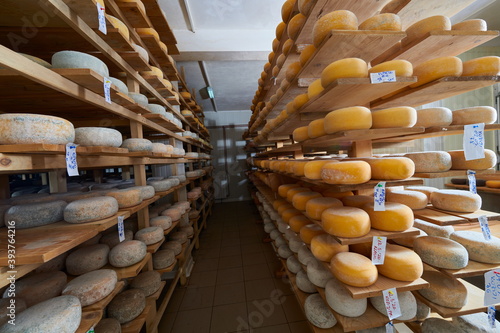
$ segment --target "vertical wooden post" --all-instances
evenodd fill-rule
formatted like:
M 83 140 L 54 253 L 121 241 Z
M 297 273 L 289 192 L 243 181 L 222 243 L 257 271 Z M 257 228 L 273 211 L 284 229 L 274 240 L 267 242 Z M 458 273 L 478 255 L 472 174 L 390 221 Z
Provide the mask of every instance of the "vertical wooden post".
M 104 174 L 103 170 L 101 169 L 97 170 L 93 170 L 94 180 L 96 183 L 101 184 L 103 182 Z
M 10 198 L 10 194 L 9 177 L 8 175 L 0 175 L 0 199 L 8 199 Z
M 50 193 L 56 193 L 67 192 L 67 177 L 66 170 L 64 169 L 56 169 L 58 170 L 49 171 L 49 183 Z
M 122 179 L 125 180 L 130 180 L 131 178 L 131 174 L 130 167 L 126 166 L 125 165 L 122 169 Z
M 47 173 L 43 172 L 45 173 L 42 173 L 40 174 L 42 185 L 48 185 L 48 178 Z

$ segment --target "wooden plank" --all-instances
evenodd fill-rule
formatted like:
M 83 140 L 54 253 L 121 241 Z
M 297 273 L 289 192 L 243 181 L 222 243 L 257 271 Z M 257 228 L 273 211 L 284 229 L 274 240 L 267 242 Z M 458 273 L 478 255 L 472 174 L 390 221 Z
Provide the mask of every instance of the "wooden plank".
M 145 257 L 139 262 L 133 265 L 128 267 L 120 268 L 114 267 L 109 264 L 103 267 L 103 269 L 110 269 L 115 270 L 116 273 L 119 280 L 124 279 L 131 278 L 137 276 L 142 270 L 146 265 L 149 260 L 151 260 L 151 254 L 147 253 Z
M 125 282 L 123 281 L 118 281 L 113 291 L 107 296 L 103 299 L 98 302 L 88 306 L 86 306 L 82 308 L 82 312 L 86 313 L 91 312 L 103 312 L 107 306 L 117 294 L 121 292 L 125 287 Z
M 343 245 L 359 244 L 362 243 L 372 242 L 374 236 L 378 236 L 385 237 L 388 239 L 395 239 L 405 237 L 415 236 L 420 234 L 420 230 L 413 228 L 400 232 L 390 232 L 373 229 L 366 235 L 362 237 L 354 238 L 349 238 L 333 236 L 337 241 Z
M 74 333 L 85 333 L 89 332 L 89 330 L 97 325 L 101 319 L 103 315 L 103 311 L 95 311 L 93 312 L 83 312 L 82 315 L 80 324 L 76 332 Z
M 183 130 L 177 127 L 174 123 L 169 120 L 164 116 L 160 114 L 151 113 L 149 114 L 143 115 L 146 119 L 150 120 L 164 127 L 169 130 L 182 132 Z
M 136 52 L 119 52 L 120 56 L 135 70 L 139 72 L 140 71 L 150 71 L 151 69 L 149 63 Z
M 377 296 L 382 296 L 382 291 L 392 288 L 396 288 L 398 292 L 405 291 L 410 291 L 428 288 L 430 283 L 421 278 L 418 279 L 412 282 L 405 282 L 393 280 L 379 274 L 377 281 L 371 286 L 362 288 L 345 285 L 346 288 L 354 299 L 359 299 L 372 297 Z
M 52 153 L 55 154 L 65 154 L 65 145 L 43 144 L 16 144 L 14 145 L 0 145 L 0 153 L 8 153 L 31 154 L 35 154 L 39 153 L 48 154 Z M 98 146 L 91 147 L 77 146 L 77 154 L 90 155 L 96 155 L 100 156 L 107 155 L 114 155 L 119 156 L 129 152 L 127 148 L 121 148 Z
M 469 260 L 468 265 L 461 269 L 445 269 L 432 266 L 432 268 L 441 272 L 449 276 L 456 278 L 462 278 L 478 276 L 483 275 L 487 272 L 492 270 L 496 270 L 500 269 L 500 264 L 489 264 L 477 262 L 478 261 Z
M 161 269 L 154 269 L 157 271 L 161 274 L 166 273 L 173 271 L 176 266 L 178 261 L 177 262 L 177 258 L 174 263 L 171 265 L 165 268 Z
M 480 188 L 478 185 L 477 190 L 477 192 L 480 193 L 480 192 L 496 194 L 500 194 L 500 189 L 496 188 L 490 188 L 482 186 Z M 452 188 L 465 190 L 469 190 L 469 185 L 460 185 L 448 183 L 444 185 L 447 186 L 445 187 Z
M 148 28 L 153 27 L 146 13 L 140 5 L 136 2 L 124 2 L 117 0 L 116 3 L 125 17 L 130 26 L 134 28 Z
M 423 178 L 437 178 L 456 177 L 467 176 L 467 170 L 448 170 L 450 171 L 441 172 L 427 173 L 429 172 L 423 173 L 416 173 L 415 172 L 414 177 Z M 496 173 L 496 170 L 492 168 L 493 169 L 479 170 L 475 170 L 477 175 L 485 174 L 489 174 Z
M 15 272 L 16 279 L 19 279 L 24 276 L 36 269 L 42 265 L 43 264 L 39 263 L 37 264 L 32 264 L 17 266 L 15 268 Z M 0 289 L 10 284 L 10 280 L 7 279 L 11 277 L 12 273 L 9 273 L 9 268 L 7 267 L 0 267 Z
M 143 311 L 138 317 L 131 321 L 127 323 L 121 325 L 121 332 L 124 333 L 139 333 L 144 325 L 148 314 L 151 309 L 151 305 L 146 305 L 145 309 Z
M 431 209 L 426 208 L 421 210 L 415 210 L 414 213 L 415 218 L 416 218 L 442 226 L 449 225 L 468 223 L 469 221 L 464 218 L 448 214 Z
M 475 212 L 471 213 L 463 213 L 447 211 L 440 210 L 434 207 L 430 206 L 429 209 L 459 217 L 467 220 L 467 222 L 479 222 L 479 217 L 482 216 L 486 216 L 487 219 L 491 221 L 492 220 L 500 220 L 500 215 L 499 213 L 482 210 L 481 209 Z
M 154 244 L 148 245 L 147 248 L 147 252 L 152 253 L 152 254 L 157 252 L 160 247 L 164 242 L 165 241 L 165 237 L 162 237 L 164 238 L 160 241 Z

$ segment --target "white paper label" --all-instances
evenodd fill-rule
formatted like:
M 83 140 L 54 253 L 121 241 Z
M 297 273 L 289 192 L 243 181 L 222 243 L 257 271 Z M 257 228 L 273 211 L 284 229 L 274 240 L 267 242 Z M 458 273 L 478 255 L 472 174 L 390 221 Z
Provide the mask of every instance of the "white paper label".
M 394 324 L 391 322 L 390 322 L 386 324 L 386 333 L 394 333 Z
M 67 172 L 69 176 L 78 176 L 79 174 L 78 170 L 77 157 L 76 149 L 77 145 L 72 143 L 70 143 L 66 145 L 66 156 Z
M 371 81 L 372 84 L 376 84 L 386 82 L 396 82 L 396 72 L 394 71 L 384 71 L 382 72 L 374 73 L 370 73 L 370 77 Z
M 87 333 L 94 333 L 95 332 L 95 328 L 93 327 L 91 327 L 90 330 L 87 331 Z
M 105 14 L 105 8 L 101 5 L 98 2 L 97 5 L 98 18 L 99 26 L 99 32 L 100 30 L 103 34 L 107 34 L 107 30 Z
M 112 103 L 111 98 L 110 90 L 112 82 L 108 78 L 104 78 L 104 93 L 106 102 L 111 104 Z
M 484 215 L 483 215 L 478 218 L 483 235 L 486 241 L 490 241 L 491 239 L 491 231 L 489 227 L 489 225 L 487 217 Z
M 471 193 L 477 194 L 477 190 L 476 177 L 475 178 L 476 172 L 472 170 L 468 170 L 467 172 L 469 184 L 469 189 Z
M 484 274 L 485 278 L 485 286 L 484 301 L 484 305 L 487 306 L 496 304 L 500 302 L 500 270 L 492 270 Z
M 464 132 L 463 143 L 465 156 L 465 160 L 473 160 L 480 159 L 485 157 L 484 152 L 484 123 L 480 123 L 478 124 L 464 125 Z
M 122 216 L 118 216 L 118 229 L 119 241 L 122 242 L 125 240 L 124 225 L 124 217 Z
M 374 211 L 385 211 L 385 192 L 386 194 L 385 186 L 386 182 L 380 182 L 375 186 L 374 191 Z
M 493 329 L 496 328 L 496 318 L 495 320 L 496 315 L 496 311 L 494 306 L 489 306 L 488 309 L 488 319 L 489 327 Z
M 373 237 L 372 246 L 372 263 L 375 265 L 380 265 L 384 264 L 386 248 L 387 239 L 388 238 L 379 236 L 375 236 Z
M 384 290 L 383 293 L 384 301 L 389 320 L 392 320 L 401 316 L 401 311 L 400 307 L 397 293 L 396 288 L 390 288 L 392 289 Z

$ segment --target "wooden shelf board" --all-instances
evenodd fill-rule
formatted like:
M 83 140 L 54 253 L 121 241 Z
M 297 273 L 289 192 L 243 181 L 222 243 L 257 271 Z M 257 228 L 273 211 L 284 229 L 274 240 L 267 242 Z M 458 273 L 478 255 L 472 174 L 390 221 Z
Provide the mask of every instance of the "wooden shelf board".
M 30 264 L 18 266 L 15 267 L 16 275 L 16 279 L 19 279 L 29 273 L 36 269 L 42 265 L 43 264 L 39 263 L 37 264 Z M 9 274 L 9 268 L 7 267 L 0 267 L 0 289 L 10 284 L 10 280 L 7 279 L 13 274 Z
M 169 228 L 165 230 L 164 229 L 164 234 L 165 236 L 169 234 L 174 228 L 175 230 L 175 227 L 179 224 L 180 220 L 178 221 L 176 221 L 172 222 L 172 226 Z
M 108 229 L 118 223 L 118 216 L 123 216 L 125 219 L 131 215 L 127 211 L 122 211 L 110 217 L 100 220 L 91 222 L 81 223 L 73 224 L 75 223 L 70 223 L 63 221 L 58 222 L 51 224 L 47 226 L 39 227 L 44 229 L 59 229 L 64 231 L 81 230 L 85 230 L 93 227 L 96 231 L 100 232 Z
M 455 177 L 466 176 L 467 174 L 467 170 L 450 170 L 445 172 L 423 173 L 416 173 L 415 172 L 414 177 L 423 178 L 436 178 Z M 496 173 L 496 170 L 492 168 L 493 169 L 481 170 L 475 170 L 477 175 L 485 174 L 489 174 Z
M 95 31 L 106 43 L 118 53 L 123 52 L 130 52 L 135 51 L 131 43 L 128 38 L 124 35 L 122 33 L 119 29 L 113 27 L 109 21 L 107 21 L 107 34 L 104 34 L 99 31 Z
M 469 77 L 446 77 L 436 80 L 415 88 L 410 88 L 386 99 L 380 99 L 371 103 L 371 109 L 381 109 L 395 107 L 402 105 L 413 107 L 419 106 L 461 94 L 481 88 L 493 85 L 500 81 L 500 76 L 471 76 Z
M 87 333 L 89 330 L 97 325 L 101 319 L 103 315 L 103 311 L 95 311 L 91 312 L 83 312 L 82 315 L 80 324 L 76 332 L 74 333 Z
M 321 181 L 314 180 L 310 180 L 304 177 L 296 177 L 290 176 L 303 181 L 312 184 L 320 186 L 327 187 L 337 192 L 342 192 L 359 190 L 364 189 L 373 189 L 381 180 L 371 180 L 367 182 L 362 184 L 352 185 L 334 185 L 325 183 Z M 422 185 L 423 183 L 422 179 L 412 178 L 402 180 L 386 181 L 386 186 L 390 187 L 391 186 L 401 186 L 418 185 Z
M 174 263 L 171 265 L 165 268 L 161 269 L 154 269 L 157 271 L 161 274 L 173 271 L 177 264 L 178 260 L 176 259 Z
M 443 213 L 459 217 L 464 219 L 468 222 L 479 222 L 479 217 L 482 216 L 486 216 L 486 217 L 489 221 L 494 220 L 500 220 L 500 215 L 499 213 L 482 210 L 481 209 L 475 212 L 471 213 L 463 213 L 446 211 L 440 210 L 434 207 L 430 206 L 429 209 L 437 211 Z
M 114 289 L 110 294 L 100 301 L 91 305 L 82 308 L 82 312 L 86 313 L 87 312 L 94 312 L 98 311 L 103 312 L 104 310 L 107 306 L 117 294 L 121 292 L 125 287 L 125 282 L 123 281 L 118 281 Z
M 148 18 L 147 14 L 143 10 L 141 6 L 139 6 L 137 2 L 126 2 L 116 1 L 116 3 L 125 17 L 130 25 L 134 28 L 147 28 L 151 27 L 151 23 Z
M 441 272 L 449 276 L 456 278 L 462 278 L 478 276 L 483 275 L 487 272 L 492 270 L 496 270 L 500 269 L 500 264 L 489 264 L 477 262 L 478 261 L 469 260 L 468 265 L 461 269 L 445 269 L 432 266 L 432 268 Z
M 143 115 L 145 118 L 150 120 L 160 125 L 169 130 L 175 131 L 182 132 L 183 130 L 177 127 L 174 123 L 169 120 L 164 116 L 160 114 L 152 113 L 144 115 Z
M 492 188 L 480 186 L 477 187 L 477 192 L 480 193 L 480 192 L 496 194 L 500 194 L 500 189 L 496 188 Z M 469 185 L 460 185 L 448 183 L 444 185 L 447 186 L 445 187 L 452 188 L 465 190 L 469 190 Z
M 363 288 L 344 285 L 354 299 L 359 299 L 372 297 L 377 296 L 381 296 L 383 291 L 392 288 L 396 288 L 398 292 L 405 291 L 410 291 L 422 289 L 429 287 L 429 283 L 421 278 L 418 279 L 412 282 L 405 282 L 393 280 L 379 274 L 377 281 L 371 286 Z
M 142 1 L 147 9 L 147 13 L 150 20 L 154 27 L 158 32 L 163 42 L 169 46 L 175 46 L 177 43 L 173 30 L 169 27 L 168 22 L 165 17 L 158 2 L 155 0 L 144 0 Z M 176 54 L 175 52 L 171 54 Z
M 166 281 L 161 281 L 160 287 L 159 288 L 156 292 L 146 298 L 150 299 L 157 300 L 158 300 L 166 284 Z
M 105 269 L 110 269 L 114 270 L 117 274 L 119 280 L 129 278 L 135 277 L 136 276 L 140 273 L 147 263 L 151 258 L 151 254 L 147 253 L 145 257 L 139 262 L 131 266 L 127 267 L 120 268 L 114 267 L 109 264 L 102 268 Z
M 344 238 L 335 236 L 331 236 L 343 245 L 359 244 L 361 243 L 372 242 L 374 236 L 388 237 L 386 239 L 393 239 L 405 237 L 415 236 L 420 234 L 420 230 L 413 228 L 408 229 L 408 230 L 400 232 L 390 232 L 373 229 L 372 228 L 368 234 L 362 237 L 354 238 Z
M 143 311 L 138 317 L 131 321 L 127 323 L 121 325 L 121 332 L 124 333 L 139 333 L 144 325 L 146 321 L 148 314 L 151 309 L 151 306 L 147 305 Z
M 184 259 L 185 257 L 187 245 L 187 242 L 186 242 L 182 244 L 182 249 L 180 253 L 176 256 L 176 259 L 179 261 Z
M 420 210 L 415 210 L 414 215 L 416 219 L 419 219 L 439 225 L 443 226 L 448 225 L 452 225 L 466 223 L 470 223 L 467 219 L 442 212 L 427 208 Z
M 165 241 L 165 237 L 162 237 L 164 238 L 160 241 L 154 244 L 148 245 L 147 248 L 147 252 L 151 253 L 152 254 L 157 252 L 160 247 L 164 242 Z
M 149 63 L 136 52 L 119 52 L 120 56 L 135 70 L 139 72 L 140 71 L 150 71 L 151 69 Z
M 14 144 L 12 145 L 0 145 L 0 153 L 8 153 L 31 154 L 36 154 L 40 153 L 47 154 L 65 154 L 66 145 L 46 144 Z M 76 150 L 77 154 L 88 155 L 95 155 L 100 156 L 104 155 L 115 156 L 120 156 L 124 154 L 128 153 L 128 149 L 124 148 L 106 147 L 100 146 L 88 147 L 82 146 L 78 146 Z

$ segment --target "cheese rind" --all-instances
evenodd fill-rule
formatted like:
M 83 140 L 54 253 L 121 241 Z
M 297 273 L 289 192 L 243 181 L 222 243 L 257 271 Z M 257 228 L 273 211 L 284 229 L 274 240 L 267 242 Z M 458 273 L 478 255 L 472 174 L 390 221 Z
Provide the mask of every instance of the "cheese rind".
M 395 71 L 395 75 L 398 77 L 405 77 L 412 76 L 413 72 L 413 65 L 409 61 L 397 59 L 398 60 L 393 60 L 384 62 L 374 66 L 369 69 L 368 74 L 389 71 Z
M 81 127 L 75 129 L 75 136 L 74 143 L 84 146 L 99 146 L 120 147 L 122 143 L 122 136 L 120 132 L 114 129 L 109 128 L 97 127 Z
M 292 203 L 293 201 L 293 196 L 298 193 L 303 192 L 309 192 L 310 190 L 309 188 L 303 187 L 296 187 L 289 189 L 287 192 L 287 196 L 286 198 L 288 202 Z
M 450 235 L 450 239 L 456 241 L 466 248 L 469 254 L 469 258 L 472 260 L 484 263 L 492 264 L 496 264 L 500 263 L 500 239 L 494 236 L 491 236 L 491 240 L 486 241 L 482 233 L 471 231 L 456 231 Z
M 487 23 L 485 20 L 481 19 L 469 19 L 452 25 L 452 30 L 476 31 L 487 31 Z
M 323 211 L 321 218 L 323 229 L 328 233 L 334 236 L 341 237 L 346 237 L 350 238 L 361 237 L 369 233 L 371 229 L 370 218 L 368 214 L 363 209 L 352 207 L 336 207 L 334 208 L 329 208 Z
M 417 120 L 417 113 L 415 109 L 411 107 L 395 107 L 393 108 L 384 109 L 382 110 L 372 111 L 372 128 L 400 128 L 413 127 Z
M 336 325 L 337 321 L 328 307 L 325 303 L 320 295 L 316 293 L 307 297 L 304 304 L 304 312 L 306 317 L 311 324 L 322 329 L 329 329 Z
M 302 67 L 300 63 L 301 62 L 295 62 L 293 63 L 292 63 L 286 68 L 285 77 L 288 82 L 292 82 L 295 78 L 301 69 Z
M 397 317 L 397 320 L 409 320 L 413 319 L 416 315 L 417 311 L 417 304 L 415 296 L 409 291 L 398 291 L 397 294 L 400 308 L 401 312 L 401 316 Z M 376 310 L 383 314 L 387 316 L 387 312 L 384 299 L 384 296 L 370 297 L 370 302 Z
M 323 166 L 321 170 L 321 178 L 325 183 L 332 184 L 360 184 L 368 182 L 372 176 L 371 168 L 369 164 L 363 161 L 340 161 L 342 162 L 328 163 Z
M 413 211 L 407 206 L 399 203 L 387 202 L 385 204 L 385 211 L 374 211 L 374 203 L 369 203 L 361 207 L 369 214 L 372 228 L 385 231 L 403 231 L 412 227 L 414 218 Z
M 459 190 L 436 190 L 431 195 L 431 202 L 434 207 L 440 209 L 447 211 L 452 211 L 456 212 L 469 213 L 475 212 L 481 208 L 482 200 L 480 196 L 469 191 Z
M 448 151 L 452 159 L 452 170 L 483 170 L 487 169 L 492 168 L 496 165 L 497 161 L 497 156 L 493 151 L 488 149 L 484 149 L 484 153 L 485 157 L 478 159 L 466 161 L 464 151 L 460 150 Z
M 300 237 L 303 242 L 307 244 L 311 244 L 312 239 L 317 236 L 320 235 L 326 234 L 324 230 L 323 230 L 321 226 L 314 224 L 309 224 L 307 225 L 306 225 L 300 229 Z
M 409 88 L 415 88 L 423 85 L 430 82 L 441 78 L 450 76 L 455 77 L 461 76 L 463 71 L 462 61 L 456 57 L 442 57 L 438 58 L 435 58 L 422 63 L 414 67 L 414 75 L 417 76 L 418 80 L 417 82 L 410 85 Z
M 292 17 L 288 23 L 287 28 L 288 37 L 292 39 L 295 39 L 303 25 L 304 25 L 306 18 L 306 16 L 301 13 L 299 13 Z
M 329 262 L 332 260 L 332 257 L 341 252 L 345 252 L 349 251 L 348 245 L 342 245 L 337 241 L 330 235 L 324 234 L 314 236 L 311 240 L 310 246 L 312 254 L 320 261 Z
M 338 161 L 332 160 L 316 160 L 308 162 L 307 162 L 304 167 L 304 176 L 309 179 L 313 180 L 317 180 L 322 178 L 322 169 L 326 164 L 331 163 L 335 163 Z
M 366 312 L 367 306 L 367 298 L 358 299 L 354 299 L 351 295 L 346 288 L 343 283 L 339 282 L 336 278 L 331 278 L 327 283 L 325 289 L 325 294 L 326 300 L 329 306 L 336 312 L 341 315 L 348 317 L 358 317 L 362 315 Z
M 292 201 L 293 206 L 298 210 L 302 211 L 306 211 L 306 206 L 309 200 L 322 197 L 320 193 L 311 191 L 312 192 L 300 192 L 293 196 Z
M 354 196 L 349 196 L 343 197 L 340 199 L 342 202 L 344 206 L 355 207 L 360 208 L 366 204 L 374 201 L 374 199 L 372 196 L 360 195 L 352 195 Z
M 417 191 L 423 193 L 427 196 L 428 200 L 428 203 L 432 202 L 431 201 L 430 199 L 431 193 L 437 190 L 438 190 L 438 188 L 427 186 L 408 186 L 404 189 L 411 191 Z
M 407 153 L 403 156 L 410 159 L 414 162 L 415 166 L 415 172 L 442 172 L 450 170 L 452 166 L 452 162 L 451 157 L 447 152 L 439 151 L 428 151 L 424 152 Z
M 432 236 L 424 236 L 416 239 L 413 244 L 413 250 L 421 257 L 422 261 L 432 266 L 447 269 L 459 269 L 467 266 L 469 258 L 466 248 L 457 242 L 447 238 Z
M 481 57 L 463 62 L 463 71 L 462 76 L 496 76 L 500 75 L 500 57 L 496 56 L 487 56 Z
M 292 134 L 293 138 L 294 141 L 298 142 L 302 142 L 308 139 L 309 139 L 309 131 L 308 126 L 304 126 L 295 129 Z
M 378 277 L 378 272 L 376 266 L 371 261 L 371 260 L 357 253 L 345 252 L 341 252 L 334 256 L 331 261 L 330 266 L 332 273 L 339 281 L 351 286 L 358 287 L 367 287 L 375 283 Z
M 303 227 L 309 224 L 313 224 L 312 223 L 306 216 L 302 215 L 296 215 L 289 219 L 288 223 L 290 227 L 290 229 L 297 233 L 299 233 L 302 228 Z
M 322 263 L 318 261 L 312 261 L 307 264 L 307 270 L 306 268 L 307 275 L 310 281 L 315 285 L 321 288 L 325 288 L 328 281 L 333 278 L 333 276 L 329 269 Z
M 417 121 L 414 126 L 417 127 L 425 127 L 425 128 L 437 126 L 449 126 L 452 122 L 453 119 L 452 112 L 450 109 L 443 107 L 435 107 L 433 108 L 428 108 L 417 110 Z
M 316 79 L 318 80 L 313 81 L 308 87 L 307 93 L 310 100 L 314 98 L 320 94 L 324 89 L 321 82 L 322 82 L 321 79 Z
M 326 14 L 317 20 L 313 28 L 313 43 L 315 47 L 319 47 L 322 42 L 328 35 L 332 30 L 358 30 L 358 22 L 357 18 L 355 14 L 347 10 L 338 10 Z
M 343 108 L 330 112 L 326 115 L 324 124 L 326 133 L 331 134 L 340 131 L 344 131 L 362 129 L 368 129 L 372 127 L 372 115 L 369 109 L 365 107 L 355 106 L 353 107 Z
M 430 283 L 430 287 L 424 289 L 418 290 L 418 293 L 428 300 L 439 305 L 450 308 L 462 308 L 467 302 L 467 289 L 460 281 L 452 277 L 450 277 L 442 273 L 434 271 L 425 271 L 422 277 L 424 279 Z M 429 319 L 424 322 L 425 324 Z
M 334 207 L 342 207 L 342 202 L 336 198 L 324 197 L 318 197 L 310 200 L 306 203 L 306 207 L 305 209 L 306 213 L 311 219 L 316 220 L 321 220 L 322 214 L 326 209 Z
M 301 269 L 296 275 L 296 284 L 298 288 L 302 291 L 306 293 L 316 293 L 317 291 L 315 285 L 312 284 L 309 280 L 305 271 Z
M 402 41 L 403 46 L 407 45 L 423 37 L 431 31 L 442 31 L 451 30 L 451 22 L 449 18 L 445 16 L 439 15 L 431 16 L 416 22 L 406 29 L 406 37 Z
M 290 189 L 300 187 L 300 185 L 298 184 L 283 184 L 278 187 L 278 193 L 282 198 L 286 198 L 287 197 L 287 193 Z M 288 203 L 284 200 L 276 200 L 276 205 L 275 207 L 273 202 L 273 207 L 277 210 L 281 205 Z
M 420 229 L 426 233 L 430 236 L 434 236 L 446 238 L 449 238 L 450 236 L 454 231 L 454 230 L 453 226 L 441 226 L 425 221 L 419 219 L 415 219 L 414 222 L 414 227 Z
M 399 16 L 395 14 L 391 13 L 384 13 L 382 14 L 375 15 L 363 22 L 358 26 L 359 30 L 379 30 L 396 31 L 400 31 L 402 28 L 401 20 Z
M 394 202 L 406 205 L 413 210 L 424 209 L 428 203 L 428 199 L 426 195 L 420 192 L 414 191 L 408 191 L 405 190 L 401 191 L 392 191 L 386 193 L 386 202 Z
M 51 61 L 53 68 L 87 68 L 91 69 L 96 72 L 100 75 L 104 77 L 109 77 L 109 70 L 105 63 L 98 58 L 94 56 L 85 53 L 74 51 L 61 51 L 53 54 Z
M 490 106 L 479 106 L 475 107 L 471 107 L 452 111 L 452 115 L 453 119 L 451 125 L 465 125 L 481 123 L 490 124 L 495 123 L 497 119 L 497 113 L 496 109 Z
M 371 179 L 384 180 L 401 180 L 406 179 L 414 175 L 415 169 L 415 165 L 411 159 L 404 157 L 384 157 L 382 158 L 372 158 L 364 160 L 371 166 Z
M 312 56 L 316 51 L 317 50 L 315 46 L 311 44 L 311 45 L 306 46 L 301 52 L 299 58 L 300 65 L 302 66 L 302 67 L 306 65 L 306 64 Z
M 309 138 L 316 138 L 321 136 L 326 135 L 325 128 L 324 130 L 324 125 L 325 119 L 317 119 L 315 120 L 310 122 L 308 126 L 308 134 Z
M 363 60 L 358 58 L 347 58 L 335 61 L 329 65 L 322 71 L 321 78 L 321 84 L 323 88 L 325 88 L 338 79 L 343 78 L 364 78 L 368 77 L 368 67 L 367 63 Z
M 416 280 L 422 276 L 423 272 L 423 264 L 421 259 L 418 254 L 411 250 L 401 246 L 387 243 L 385 255 L 384 264 L 377 266 L 379 274 L 398 281 L 403 281 L 410 282 Z

